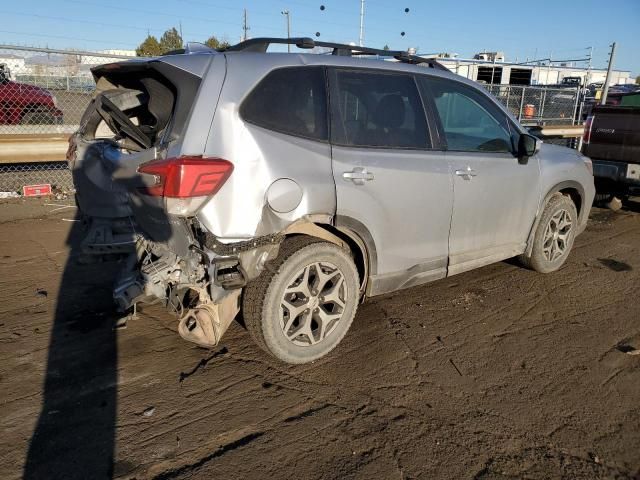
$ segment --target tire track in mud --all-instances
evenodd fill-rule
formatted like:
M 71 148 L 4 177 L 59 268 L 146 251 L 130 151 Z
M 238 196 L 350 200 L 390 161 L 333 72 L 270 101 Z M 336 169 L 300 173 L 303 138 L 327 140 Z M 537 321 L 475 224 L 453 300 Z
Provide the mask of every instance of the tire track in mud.
M 615 348 L 626 341 L 634 346 L 640 330 L 629 300 L 640 285 L 637 257 L 640 243 L 640 214 L 611 215 L 610 225 L 596 224 L 580 237 L 565 269 L 543 277 L 506 262 L 369 301 L 362 306 L 349 334 L 331 356 L 303 367 L 281 365 L 256 348 L 242 329 L 234 325 L 223 339 L 224 355 L 198 349 L 180 340 L 160 309 L 150 308 L 118 334 L 118 394 L 116 478 L 395 478 L 494 478 L 500 475 L 579 478 L 608 477 L 632 478 L 640 469 L 640 421 L 636 404 L 640 394 L 639 359 Z M 38 406 L 51 310 L 36 314 L 4 314 L 5 328 L 23 335 L 3 348 L 0 375 L 3 408 L 0 470 L 17 479 Z M 25 265 L 48 263 L 38 245 L 25 243 L 19 256 L 32 263 L 0 264 L 0 275 L 5 283 L 3 308 L 26 308 L 33 298 L 9 293 L 32 282 L 49 291 L 48 301 L 55 305 L 58 282 L 52 270 L 24 277 Z M 90 290 L 79 295 L 79 317 L 70 323 L 80 329 L 83 315 L 92 313 Z M 607 258 L 630 265 L 632 270 L 615 272 L 596 259 Z M 41 244 L 52 254 L 61 250 L 63 231 L 54 242 Z M 42 329 L 40 335 L 28 337 L 25 325 Z M 37 228 L 50 230 L 53 220 L 45 220 Z M 24 223 L 0 226 L 18 232 Z M 89 393 L 99 386 L 99 382 L 87 386 Z M 92 338 L 89 330 L 76 338 Z

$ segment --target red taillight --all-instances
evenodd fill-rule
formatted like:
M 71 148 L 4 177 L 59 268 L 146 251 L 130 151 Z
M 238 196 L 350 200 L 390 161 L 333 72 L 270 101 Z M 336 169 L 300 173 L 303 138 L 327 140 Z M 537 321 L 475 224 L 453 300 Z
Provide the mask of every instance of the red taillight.
M 157 180 L 156 184 L 142 190 L 146 195 L 176 198 L 186 198 L 208 196 L 215 194 L 230 176 L 233 170 L 233 164 L 226 160 L 215 158 L 206 158 L 190 156 L 184 156 L 162 160 L 156 160 L 143 164 L 138 168 L 139 172 L 156 176 Z
M 589 144 L 590 142 L 591 133 L 594 116 L 588 116 L 586 120 L 584 125 L 583 142 L 585 144 Z

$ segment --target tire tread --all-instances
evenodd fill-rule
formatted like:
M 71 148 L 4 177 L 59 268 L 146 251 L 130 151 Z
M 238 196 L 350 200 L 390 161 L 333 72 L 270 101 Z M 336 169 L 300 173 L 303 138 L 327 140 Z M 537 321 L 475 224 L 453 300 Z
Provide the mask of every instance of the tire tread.
M 264 271 L 255 279 L 246 286 L 244 291 L 242 308 L 245 325 L 251 336 L 260 348 L 271 354 L 272 353 L 267 346 L 264 339 L 262 320 L 263 311 L 268 289 L 274 277 L 279 271 L 281 266 L 294 254 L 300 250 L 312 244 L 321 242 L 321 240 L 316 238 L 303 235 L 286 238 L 280 246 L 280 250 L 276 258 L 266 263 Z
M 565 195 L 559 193 L 554 195 L 549 199 L 542 212 L 540 217 L 540 221 L 537 226 L 534 234 L 532 251 L 530 255 L 524 254 L 518 256 L 519 262 L 525 267 L 541 273 L 549 273 L 555 270 L 550 270 L 543 264 L 547 261 L 542 258 L 542 253 L 539 249 L 540 238 L 543 234 L 543 230 L 553 212 L 561 206 L 571 209 L 574 214 L 574 219 L 577 227 L 578 216 L 576 207 L 571 198 Z M 562 266 L 564 260 L 558 267 Z

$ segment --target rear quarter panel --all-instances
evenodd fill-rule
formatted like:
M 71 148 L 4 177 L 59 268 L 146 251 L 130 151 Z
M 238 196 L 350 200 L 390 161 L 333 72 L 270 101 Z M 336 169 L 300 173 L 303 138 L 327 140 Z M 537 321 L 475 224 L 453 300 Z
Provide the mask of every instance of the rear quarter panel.
M 205 156 L 224 158 L 234 164 L 234 172 L 219 191 L 199 212 L 198 219 L 209 231 L 224 241 L 235 241 L 278 232 L 294 221 L 308 214 L 334 215 L 336 206 L 335 187 L 332 174 L 330 144 L 275 132 L 244 122 L 240 116 L 239 110 L 243 100 L 264 76 L 274 68 L 299 65 L 304 65 L 299 57 L 291 55 L 283 65 L 275 64 L 270 55 L 244 53 L 227 55 L 227 73 L 205 148 Z M 297 207 L 287 212 L 277 212 L 269 207 L 266 200 L 269 188 L 277 179 L 291 179 L 300 187 L 302 197 Z

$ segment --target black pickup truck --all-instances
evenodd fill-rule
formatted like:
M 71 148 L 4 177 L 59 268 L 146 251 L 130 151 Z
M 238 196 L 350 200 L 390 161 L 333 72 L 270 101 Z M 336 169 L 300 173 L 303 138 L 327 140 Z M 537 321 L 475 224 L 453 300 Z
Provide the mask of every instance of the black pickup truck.
M 597 193 L 597 199 L 602 200 L 613 197 L 624 198 L 631 195 L 640 195 L 640 92 L 622 96 L 619 104 L 615 106 L 605 105 L 599 105 L 594 107 L 585 124 L 585 129 L 582 152 L 592 159 Z

